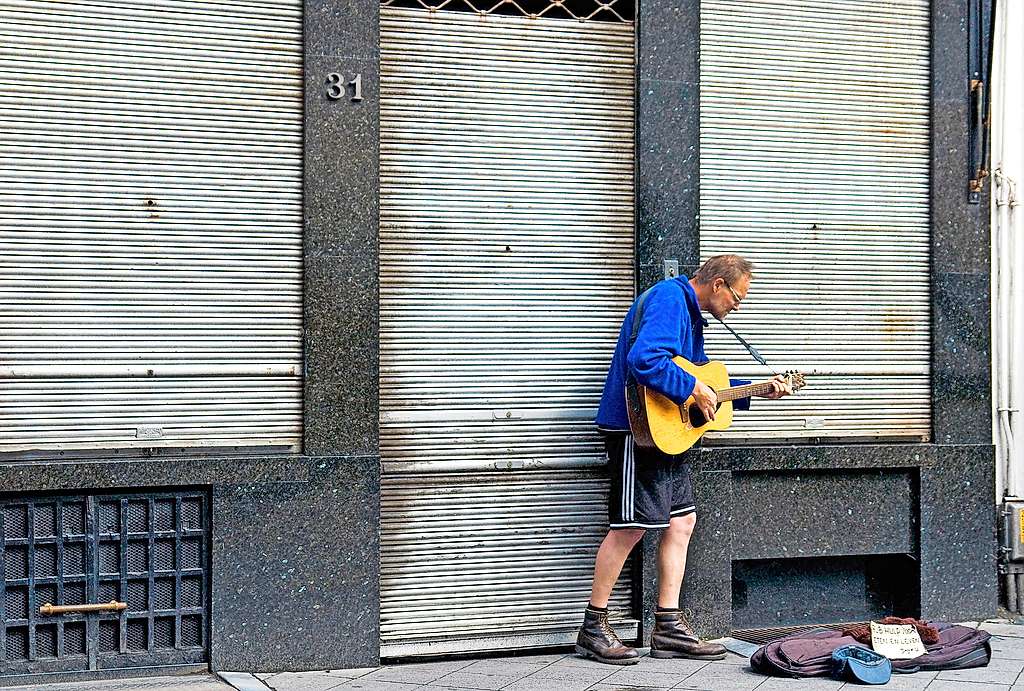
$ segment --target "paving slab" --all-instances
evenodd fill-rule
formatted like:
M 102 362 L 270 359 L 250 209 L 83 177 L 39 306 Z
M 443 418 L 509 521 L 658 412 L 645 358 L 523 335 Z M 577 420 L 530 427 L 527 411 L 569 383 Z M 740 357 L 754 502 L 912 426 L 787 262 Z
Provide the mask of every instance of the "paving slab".
M 990 645 L 993 652 L 993 660 L 999 659 L 1008 660 L 1024 660 L 1024 639 L 996 636 L 990 639 Z
M 249 673 L 241 672 L 233 672 L 223 671 L 216 674 L 221 680 L 230 685 L 237 691 L 269 691 L 269 687 L 264 683 L 260 677 Z
M 357 678 L 382 668 L 380 667 L 368 667 L 366 668 L 354 668 L 348 669 L 326 670 L 326 673 L 332 676 L 338 676 L 346 678 Z
M 833 691 L 844 687 L 846 683 L 826 678 L 804 678 L 798 679 L 775 677 L 767 677 L 763 683 L 755 688 L 759 691 Z
M 162 676 L 94 681 L 23 685 L 3 688 L 3 691 L 230 691 L 233 687 L 211 675 L 201 675 L 177 676 Z
M 937 679 L 927 686 L 927 691 L 1008 691 L 1011 687 L 1008 685 L 961 681 L 945 680 Z
M 595 683 L 609 676 L 622 668 L 606 665 L 599 667 L 588 667 L 564 665 L 560 663 L 555 663 L 523 678 L 527 679 L 545 679 L 555 681 L 581 679 L 587 680 L 591 683 Z
M 507 658 L 495 658 L 498 659 L 506 659 L 517 662 L 534 663 L 541 663 L 548 664 L 559 661 L 567 657 L 573 656 L 574 653 L 563 652 L 547 654 L 515 656 Z
M 750 667 L 750 662 L 748 656 L 734 654 L 730 653 L 724 659 L 712 661 L 709 663 L 713 665 L 727 666 Z
M 431 686 L 445 686 L 466 689 L 478 689 L 488 691 L 496 691 L 514 682 L 521 677 L 516 675 L 505 675 L 478 673 L 472 673 L 461 670 L 443 676 L 428 685 Z
M 417 691 L 425 687 L 418 684 L 414 684 L 395 682 L 366 680 L 360 678 L 349 680 L 342 680 L 340 684 L 333 689 L 340 691 L 342 690 L 381 691 Z
M 910 674 L 894 674 L 885 686 L 886 690 L 901 691 L 919 691 L 926 688 L 937 676 L 937 672 L 918 672 Z M 846 689 L 853 690 L 853 684 L 848 684 Z
M 573 655 L 563 659 L 553 664 L 552 666 L 565 667 L 586 668 L 590 669 L 613 670 L 620 668 L 619 666 L 604 664 L 591 659 Z M 642 661 L 648 658 L 641 658 Z
M 694 670 L 678 673 L 655 671 L 646 668 L 641 661 L 640 665 L 618 671 L 606 678 L 599 683 L 606 685 L 617 685 L 633 687 L 671 688 L 681 683 L 688 677 L 692 675 Z
M 437 662 L 404 664 L 379 668 L 357 677 L 365 681 L 388 681 L 426 685 L 437 680 L 441 677 L 474 664 L 474 660 L 458 660 Z
M 504 659 L 487 659 L 475 661 L 459 671 L 474 674 L 486 674 L 506 676 L 524 677 L 556 663 L 558 661 L 546 662 L 523 662 L 518 658 L 508 658 Z
M 689 676 L 674 688 L 681 689 L 694 689 L 702 691 L 752 691 L 765 682 L 766 677 L 755 673 L 751 670 L 729 665 L 708 665 Z
M 636 691 L 639 689 L 646 691 L 669 691 L 669 687 L 643 686 L 627 686 L 619 684 L 613 684 L 599 683 L 590 687 L 587 691 Z
M 599 681 L 588 677 L 565 678 L 558 678 L 530 676 L 515 681 L 504 687 L 501 691 L 585 691 Z
M 987 622 L 983 622 L 979 627 L 997 636 L 1015 638 L 1024 638 L 1024 626 L 1012 624 L 997 623 Z
M 273 675 L 263 680 L 264 684 L 274 691 L 331 691 L 347 679 L 324 672 L 284 672 Z
M 669 674 L 679 676 L 689 676 L 712 663 L 708 661 L 693 660 L 680 658 L 674 659 L 662 659 L 646 656 L 641 658 L 640 663 L 634 668 L 647 672 L 652 672 Z
M 1002 659 L 994 656 L 987 666 L 961 670 L 943 671 L 938 673 L 937 679 L 941 681 L 958 681 L 979 682 L 983 683 L 1013 685 L 1017 680 L 1024 668 L 1024 660 Z

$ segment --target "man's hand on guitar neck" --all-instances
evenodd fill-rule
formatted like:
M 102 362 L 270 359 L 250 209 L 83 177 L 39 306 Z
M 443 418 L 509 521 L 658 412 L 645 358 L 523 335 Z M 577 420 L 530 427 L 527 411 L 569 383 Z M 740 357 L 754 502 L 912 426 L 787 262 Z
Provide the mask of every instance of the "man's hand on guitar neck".
M 784 396 L 793 394 L 793 389 L 790 381 L 785 375 L 776 375 L 771 381 L 773 388 L 771 392 L 759 396 L 767 399 L 778 399 Z
M 697 378 L 692 394 L 695 400 L 695 404 L 704 415 L 708 421 L 714 420 L 716 411 L 718 406 L 718 398 L 716 392 L 698 379 Z

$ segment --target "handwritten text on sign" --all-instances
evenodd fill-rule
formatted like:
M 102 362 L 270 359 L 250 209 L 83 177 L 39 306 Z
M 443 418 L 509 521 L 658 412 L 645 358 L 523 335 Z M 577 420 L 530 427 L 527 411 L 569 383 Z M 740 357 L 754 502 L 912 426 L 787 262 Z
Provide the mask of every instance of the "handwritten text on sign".
M 912 659 L 925 654 L 926 650 L 918 633 L 912 625 L 886 625 L 870 622 L 872 649 L 890 659 Z

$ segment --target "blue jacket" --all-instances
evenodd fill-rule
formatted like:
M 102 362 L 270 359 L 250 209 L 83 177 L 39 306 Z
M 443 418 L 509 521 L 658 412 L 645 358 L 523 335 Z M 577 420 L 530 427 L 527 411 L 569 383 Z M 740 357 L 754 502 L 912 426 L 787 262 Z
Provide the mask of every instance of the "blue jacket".
M 672 362 L 672 358 L 678 355 L 697 364 L 709 361 L 704 351 L 703 329 L 708 323 L 702 316 L 694 290 L 684 276 L 660 281 L 651 290 L 645 302 L 637 339 L 630 350 L 629 344 L 637 302 L 633 303 L 624 320 L 607 377 L 596 420 L 599 428 L 611 431 L 629 431 L 629 424 L 625 396 L 627 366 L 638 382 L 661 393 L 677 403 L 683 403 L 692 394 L 696 379 Z M 734 409 L 741 410 L 750 407 L 748 398 L 734 401 Z

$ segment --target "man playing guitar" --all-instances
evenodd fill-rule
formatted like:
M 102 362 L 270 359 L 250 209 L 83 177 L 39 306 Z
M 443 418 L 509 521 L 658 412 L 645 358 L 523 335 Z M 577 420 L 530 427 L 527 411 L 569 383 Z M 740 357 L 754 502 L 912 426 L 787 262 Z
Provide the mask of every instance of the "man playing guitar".
M 605 438 L 611 481 L 609 500 L 609 530 L 597 553 L 591 597 L 576 644 L 577 654 L 610 664 L 632 664 L 638 661 L 638 652 L 622 642 L 608 624 L 607 603 L 627 557 L 647 529 L 664 529 L 658 549 L 658 605 L 650 655 L 661 658 L 722 659 L 726 652 L 723 646 L 701 641 L 682 616 L 679 603 L 688 545 L 697 519 L 689 465 L 676 456 L 636 446 L 630 432 L 625 389 L 632 380 L 682 405 L 691 396 L 709 421 L 714 418 L 718 403 L 715 391 L 671 361 L 676 355 L 696 363 L 705 362 L 702 310 L 721 320 L 739 308 L 749 289 L 753 265 L 738 255 L 722 255 L 710 258 L 689 281 L 682 277 L 663 280 L 648 291 L 636 333 L 634 328 L 637 300 L 626 315 L 607 377 L 596 421 Z M 781 375 L 772 380 L 771 390 L 762 397 L 776 399 L 793 392 L 788 382 Z M 736 401 L 736 409 L 746 409 L 750 400 Z

